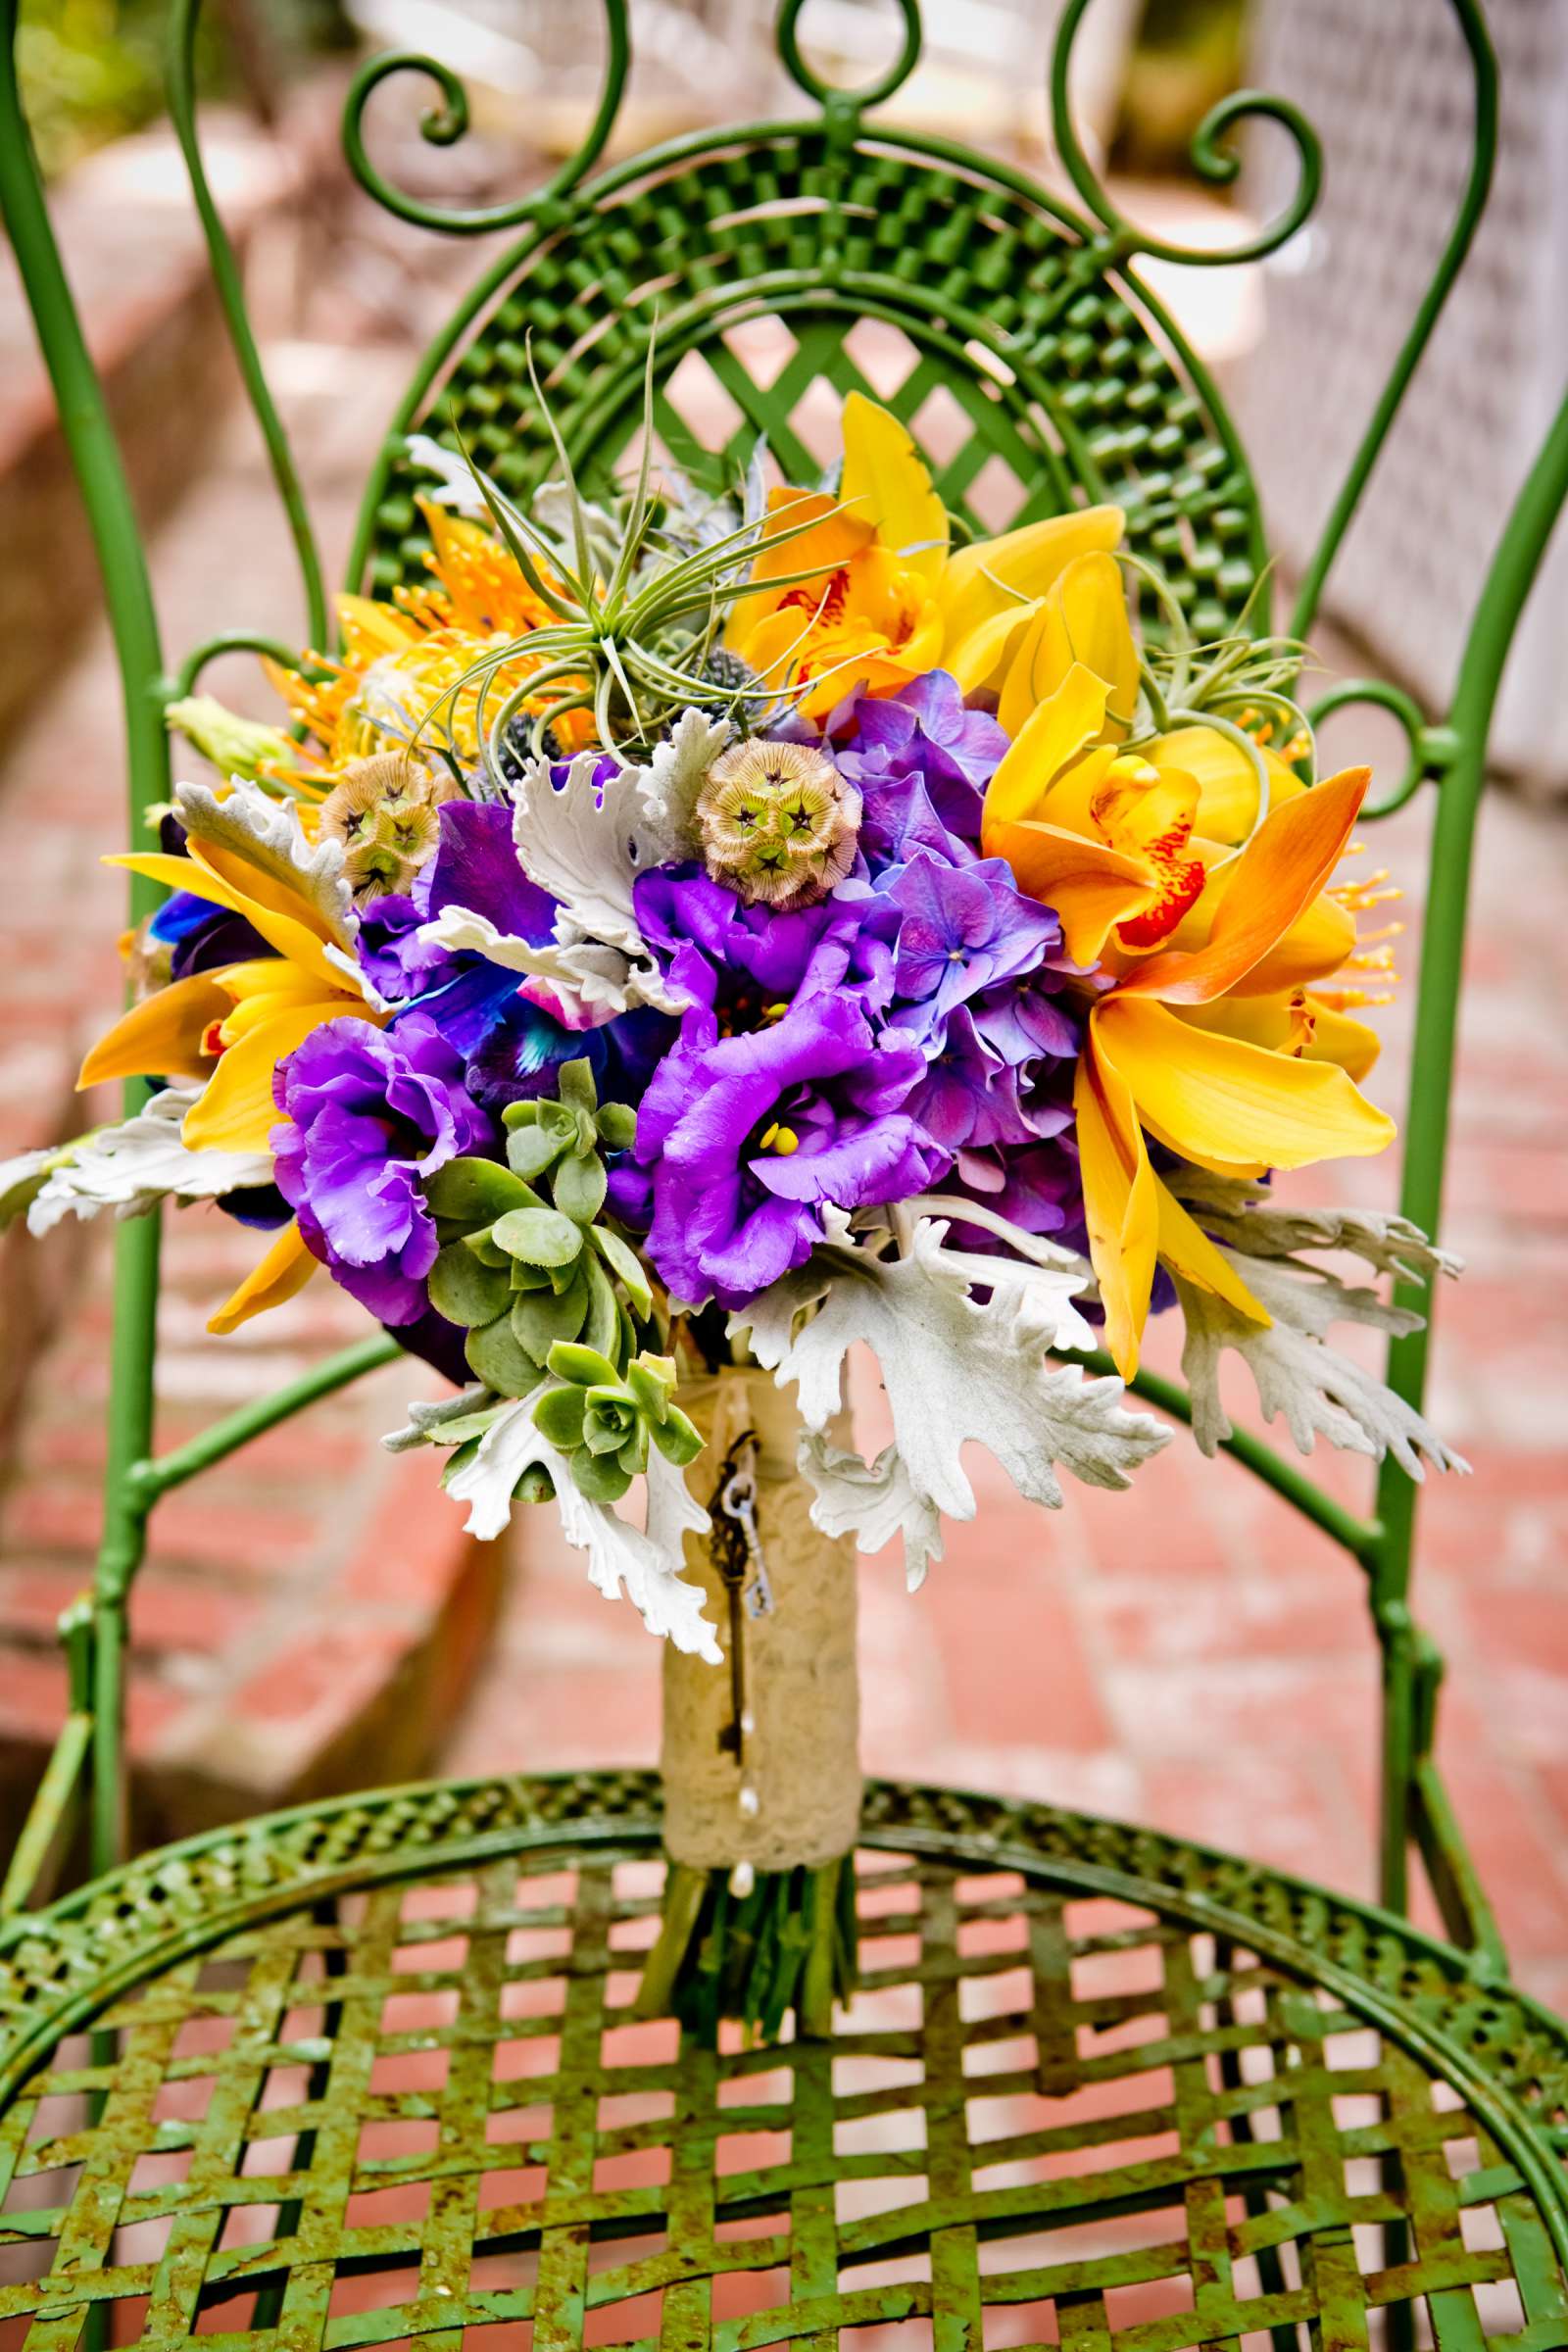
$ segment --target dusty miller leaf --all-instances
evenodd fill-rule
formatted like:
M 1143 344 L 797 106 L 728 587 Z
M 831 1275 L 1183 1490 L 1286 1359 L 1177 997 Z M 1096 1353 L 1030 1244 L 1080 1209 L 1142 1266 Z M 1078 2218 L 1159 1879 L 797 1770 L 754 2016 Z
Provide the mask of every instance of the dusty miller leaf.
M 585 938 L 619 949 L 630 958 L 647 956 L 632 905 L 632 885 L 647 860 L 639 854 L 638 770 L 617 768 L 597 788 L 593 779 L 603 755 L 589 751 L 571 760 L 564 784 L 556 788 L 547 759 L 528 760 L 516 790 L 514 836 L 521 862 L 528 876 L 562 903 L 556 926 L 562 944 Z
M 678 1015 L 690 1000 L 671 985 L 651 961 L 634 961 L 620 949 L 583 940 L 568 944 L 553 942 L 540 947 L 499 930 L 484 916 L 452 905 L 418 931 L 419 941 L 455 952 L 470 951 L 505 968 L 516 971 L 545 983 L 573 1014 L 584 1018 L 617 1013 L 639 1004 Z
M 722 1662 L 715 1632 L 703 1613 L 704 1593 L 681 1577 L 683 1532 L 707 1533 L 710 1517 L 689 1494 L 680 1472 L 652 1451 L 647 1472 L 645 1525 L 639 1529 L 609 1505 L 588 1500 L 574 1485 L 567 1457 L 548 1443 L 532 1423 L 538 1390 L 499 1410 L 479 1440 L 472 1457 L 448 1471 L 447 1492 L 470 1506 L 466 1531 L 484 1541 L 498 1536 L 511 1520 L 514 1490 L 527 1468 L 543 1465 L 554 1482 L 563 1530 L 569 1544 L 587 1553 L 589 1580 L 610 1599 L 624 1592 L 651 1631 L 713 1664 Z M 423 1440 L 440 1443 L 440 1416 L 452 1420 L 483 1399 L 471 1392 L 440 1408 L 429 1409 L 416 1439 L 407 1431 L 392 1433 L 391 1449 Z
M 822 1432 L 841 1402 L 844 1358 L 854 1341 L 865 1340 L 879 1359 L 905 1477 L 896 1488 L 892 1473 L 865 1496 L 865 1511 L 881 1524 L 896 1492 L 916 1560 L 929 1544 L 930 1514 L 973 1518 L 976 1500 L 959 1456 L 969 1439 L 988 1446 L 1025 1498 L 1057 1508 L 1063 1497 L 1052 1465 L 1058 1463 L 1086 1484 L 1118 1489 L 1171 1435 L 1152 1420 L 1121 1409 L 1122 1383 L 1085 1377 L 1076 1367 L 1047 1367 L 1047 1348 L 1083 1347 L 1090 1336 L 1071 1299 L 1077 1277 L 1004 1259 L 943 1250 L 946 1222 L 921 1219 L 907 1256 L 886 1260 L 837 1242 L 818 1249 L 807 1265 L 778 1282 L 730 1322 L 732 1335 L 749 1328 L 753 1351 L 779 1382 L 794 1381 L 808 1429 Z M 841 1475 L 832 1505 L 847 1526 L 850 1497 Z M 991 1294 L 983 1305 L 972 1295 L 982 1288 Z
M 667 739 L 656 748 L 649 764 L 636 770 L 638 798 L 643 811 L 640 845 L 646 862 L 668 862 L 702 855 L 695 813 L 696 803 L 712 765 L 734 731 L 728 719 L 712 720 L 697 709 L 687 709 L 674 723 Z
M 192 839 L 223 848 L 301 898 L 322 921 L 338 949 L 351 949 L 359 927 L 349 883 L 345 877 L 343 845 L 332 839 L 307 840 L 296 803 L 276 800 L 256 784 L 237 779 L 221 792 L 199 783 L 177 783 L 174 788 L 174 809 Z
M 1273 1320 L 1267 1328 L 1242 1316 L 1217 1298 L 1177 1278 L 1176 1285 L 1187 1327 L 1182 1362 L 1192 1400 L 1194 1436 L 1201 1451 L 1210 1456 L 1233 1429 L 1219 1396 L 1219 1366 L 1226 1348 L 1241 1355 L 1249 1367 L 1266 1422 L 1282 1416 L 1298 1452 L 1309 1454 L 1319 1434 L 1337 1447 L 1381 1459 L 1390 1452 L 1414 1481 L 1423 1479 L 1423 1454 L 1441 1469 L 1464 1470 L 1469 1466 L 1446 1446 L 1430 1424 L 1374 1375 L 1325 1344 L 1324 1336 L 1337 1322 L 1353 1321 L 1394 1335 L 1419 1328 L 1422 1317 L 1387 1302 L 1372 1289 L 1348 1288 L 1332 1275 L 1306 1265 L 1226 1253 Z
M 1216 1241 L 1250 1257 L 1288 1258 L 1302 1250 L 1340 1250 L 1355 1254 L 1378 1272 L 1421 1280 L 1439 1275 L 1457 1276 L 1463 1261 L 1434 1244 L 1406 1217 L 1347 1209 L 1296 1209 L 1280 1203 L 1269 1187 L 1185 1168 L 1167 1179 L 1201 1226 Z
M 831 1537 L 853 1532 L 861 1553 L 876 1553 L 897 1535 L 902 1537 L 907 1585 L 911 1592 L 923 1584 L 931 1562 L 945 1553 L 939 1513 L 928 1498 L 917 1493 L 897 1446 L 889 1444 L 870 1465 L 858 1453 L 838 1449 L 817 1433 L 807 1432 L 801 1440 L 798 1461 L 817 1495 L 809 1513 L 814 1524 Z
M 199 1087 L 168 1088 L 153 1098 L 142 1112 L 122 1123 L 98 1130 L 72 1148 L 69 1159 L 53 1168 L 26 1212 L 29 1232 L 42 1236 L 69 1214 L 84 1220 L 111 1206 L 121 1218 L 145 1213 L 167 1197 L 188 1200 L 213 1199 L 240 1188 L 270 1183 L 274 1169 L 270 1153 L 187 1149 L 180 1138 L 181 1121 L 198 1097 Z

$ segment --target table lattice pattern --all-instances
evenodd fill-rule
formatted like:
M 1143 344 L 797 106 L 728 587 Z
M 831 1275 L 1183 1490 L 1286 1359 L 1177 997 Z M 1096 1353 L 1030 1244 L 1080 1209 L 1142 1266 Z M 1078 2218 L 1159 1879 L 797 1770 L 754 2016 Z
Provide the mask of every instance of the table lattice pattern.
M 1054 2342 L 1092 2352 L 1163 2352 L 1226 2341 L 1337 2348 L 1386 2340 L 1389 2309 L 1414 2304 L 1418 2338 L 1451 2352 L 1568 2343 L 1568 2303 L 1544 2216 L 1459 2090 L 1300 1970 L 1154 1906 L 1048 1884 L 971 1856 L 866 1850 L 859 1867 L 865 1986 L 830 2043 L 706 2053 L 628 2014 L 640 1957 L 655 1929 L 661 1866 L 639 1835 L 598 1845 L 518 1850 L 309 1895 L 144 1977 L 84 2031 L 62 2038 L 0 2121 L 0 2341 L 70 2352 L 97 2304 L 113 2342 L 252 2344 L 345 2347 L 416 2339 L 441 2352 L 462 2342 L 749 2347 L 787 2341 L 981 2348 Z

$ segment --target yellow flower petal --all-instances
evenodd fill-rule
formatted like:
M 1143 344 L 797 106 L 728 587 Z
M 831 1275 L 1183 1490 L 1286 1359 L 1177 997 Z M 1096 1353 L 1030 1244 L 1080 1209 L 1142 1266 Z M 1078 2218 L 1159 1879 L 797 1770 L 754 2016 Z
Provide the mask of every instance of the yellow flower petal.
M 196 854 L 186 858 L 153 853 L 114 855 L 103 862 L 145 876 L 241 914 L 278 954 L 316 975 L 322 985 L 351 996 L 355 987 L 349 975 L 333 966 L 324 956 L 322 937 L 310 924 L 303 900 L 298 903 L 299 914 L 283 913 L 223 877 Z
M 1241 747 L 1214 727 L 1196 725 L 1170 730 L 1146 747 L 1144 756 L 1162 772 L 1177 768 L 1197 781 L 1200 796 L 1195 830 L 1212 843 L 1235 847 L 1249 840 L 1257 818 L 1258 779 L 1253 761 Z M 1260 757 L 1269 779 L 1269 806 L 1271 809 L 1300 796 L 1306 788 L 1293 770 L 1273 753 L 1260 748 Z
M 1188 1282 L 1218 1297 L 1248 1318 L 1267 1327 L 1273 1318 L 1249 1290 L 1239 1274 L 1158 1177 L 1154 1179 L 1158 1216 L 1158 1255 L 1172 1271 Z
M 308 1250 L 295 1222 L 282 1229 L 264 1257 L 208 1322 L 207 1329 L 216 1335 L 224 1336 L 252 1317 L 281 1303 L 296 1295 L 316 1271 L 318 1262 Z
M 1120 992 L 1152 997 L 1173 1004 L 1203 1004 L 1237 987 L 1282 940 L 1316 898 L 1345 850 L 1370 779 L 1369 769 L 1348 769 L 1273 811 L 1239 858 L 1212 879 L 1223 879 L 1223 893 L 1206 947 L 1194 951 L 1171 950 L 1150 958 Z
M 224 1051 L 215 1066 L 203 1093 L 185 1116 L 180 1134 L 189 1149 L 217 1148 L 237 1152 L 268 1151 L 270 1132 L 280 1116 L 273 1100 L 272 1081 L 275 1065 L 324 1021 L 353 1014 L 356 1006 L 342 997 L 276 1012 Z
M 993 824 L 1042 818 L 1047 792 L 1070 760 L 1098 740 L 1104 723 L 1107 688 L 1091 670 L 1075 664 L 1053 695 L 1034 710 L 996 769 L 985 795 L 984 823 L 988 830 Z
M 999 689 L 1017 645 L 1038 611 L 1038 604 L 1009 604 L 957 640 L 947 630 L 940 663 L 954 676 L 964 696 Z
M 1130 1379 L 1137 1368 L 1141 1337 L 1147 1317 L 1155 1262 L 1158 1217 L 1154 1181 L 1129 1091 L 1114 1065 L 1099 1053 L 1092 1034 L 1075 1075 L 1074 1109 L 1090 1252 L 1104 1308 L 1106 1345 L 1123 1378 Z
M 1124 728 L 1130 723 L 1137 701 L 1139 677 L 1137 653 L 1127 613 L 1125 590 L 1119 566 L 1109 553 L 1096 552 L 1074 558 L 1044 599 L 1034 622 L 1015 651 L 1001 695 L 998 717 L 1005 732 L 1016 738 L 1034 708 L 1055 692 L 1076 663 L 1081 664 L 1105 683 L 1107 722 Z
M 1297 1167 L 1330 1157 L 1372 1154 L 1384 1150 L 1395 1134 L 1394 1120 L 1365 1100 L 1341 1067 L 1298 1058 L 1193 1027 L 1166 1007 L 1133 995 L 1130 984 L 1095 1005 L 1090 1024 L 1102 1054 L 1110 1057 L 1125 1077 L 1145 1126 L 1172 1149 L 1202 1165 L 1227 1170 Z
M 725 633 L 725 645 L 745 658 L 748 639 L 762 620 L 776 610 L 786 591 L 774 583 L 798 574 L 816 574 L 824 592 L 830 575 L 868 546 L 874 536 L 870 523 L 856 520 L 828 496 L 784 485 L 770 491 L 762 540 L 751 568 L 752 593 L 734 602 Z M 816 577 L 802 584 L 808 591 L 816 584 Z M 798 532 L 794 538 L 782 537 L 788 531 Z
M 1105 505 L 1029 523 L 996 538 L 975 542 L 950 556 L 940 586 L 947 624 L 949 657 L 980 626 L 1000 612 L 1038 602 L 1072 560 L 1093 551 L 1111 552 L 1121 543 L 1125 519 L 1120 508 Z
M 86 1055 L 77 1080 L 78 1090 L 127 1076 L 207 1076 L 214 1068 L 213 1054 L 203 1047 L 209 1028 L 226 1017 L 230 1002 L 221 985 L 224 973 L 215 972 L 189 976 L 161 989 L 129 1008 Z
M 986 826 L 983 844 L 987 856 L 1003 857 L 1011 867 L 1021 890 L 1057 913 L 1069 956 L 1079 964 L 1097 963 L 1114 927 L 1147 909 L 1154 895 L 1143 860 L 1064 829 L 1028 821 Z
M 1375 1067 L 1383 1043 L 1374 1030 L 1311 996 L 1298 993 L 1269 996 L 1232 995 L 1206 1005 L 1180 1008 L 1180 1016 L 1189 1025 L 1261 1046 L 1274 1053 L 1290 1052 L 1304 1059 L 1336 1063 L 1358 1083 Z
M 850 517 L 872 523 L 883 546 L 898 556 L 901 564 L 935 583 L 946 566 L 950 528 L 948 515 L 908 431 L 890 412 L 854 390 L 846 398 L 842 420 L 844 456 L 841 495 Z

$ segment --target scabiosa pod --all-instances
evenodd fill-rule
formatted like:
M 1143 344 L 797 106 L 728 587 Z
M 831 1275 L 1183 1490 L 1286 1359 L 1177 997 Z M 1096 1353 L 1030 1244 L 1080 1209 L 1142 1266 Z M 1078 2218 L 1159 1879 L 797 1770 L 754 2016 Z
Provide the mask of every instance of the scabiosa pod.
M 861 806 L 860 797 L 820 750 L 807 744 L 756 738 L 730 746 L 715 761 L 696 802 L 695 815 L 710 876 L 734 888 L 742 898 L 786 912 L 817 902 L 850 874 L 855 858 Z

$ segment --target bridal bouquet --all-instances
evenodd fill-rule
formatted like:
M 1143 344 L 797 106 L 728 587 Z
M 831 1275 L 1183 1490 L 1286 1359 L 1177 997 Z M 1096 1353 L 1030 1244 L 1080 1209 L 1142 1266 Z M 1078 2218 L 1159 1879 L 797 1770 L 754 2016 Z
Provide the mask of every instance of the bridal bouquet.
M 5 1204 L 40 1230 L 65 1215 L 209 1199 L 274 1236 L 212 1326 L 223 1332 L 288 1298 L 321 1268 L 458 1386 L 386 1442 L 445 1449 L 445 1485 L 488 1537 L 520 1501 L 552 1500 L 605 1593 L 622 1592 L 717 1690 L 762 1606 L 742 1404 L 716 1429 L 713 1383 L 794 1387 L 790 1472 L 818 1537 L 869 1550 L 900 1535 L 912 1585 L 943 1552 L 942 1520 L 974 1514 L 963 1446 L 986 1446 L 1030 1499 L 1059 1504 L 1058 1474 L 1119 1488 L 1171 1433 L 1122 1402 L 1151 1314 L 1180 1315 L 1195 1439 L 1208 1452 L 1229 1434 L 1218 1368 L 1233 1349 L 1296 1443 L 1450 1461 L 1423 1421 L 1328 1340 L 1341 1318 L 1397 1331 L 1411 1318 L 1313 1262 L 1311 1251 L 1354 1251 L 1381 1275 L 1446 1264 L 1406 1223 L 1284 1206 L 1275 1173 L 1386 1147 L 1393 1123 L 1360 1090 L 1378 1044 L 1357 1012 L 1386 986 L 1390 934 L 1358 927 L 1389 891 L 1354 860 L 1365 769 L 1318 778 L 1310 729 L 1291 697 L 1301 649 L 1251 633 L 1198 647 L 1168 582 L 1122 552 L 1123 514 L 1102 505 L 963 544 L 901 422 L 852 394 L 840 467 L 819 486 L 767 485 L 765 451 L 728 498 L 643 471 L 601 505 L 562 474 L 523 511 L 452 452 L 422 438 L 431 580 L 386 601 L 341 600 L 341 653 L 275 673 L 292 725 L 259 727 L 196 700 L 170 712 L 219 775 L 178 785 L 159 837 L 119 860 L 171 894 L 129 944 L 135 1002 L 87 1058 L 82 1084 L 145 1075 L 157 1088 L 139 1115 L 0 1172 Z M 878 1358 L 894 1441 L 868 1462 L 843 1420 L 846 1351 L 859 1341 Z M 716 1894 L 688 1887 L 685 1936 L 712 1929 L 712 1903 L 760 1901 L 749 1868 Z M 760 1663 L 722 1762 L 748 1795 L 742 1731 L 757 1740 Z M 704 1583 L 698 1538 L 738 1529 L 736 1575 Z

